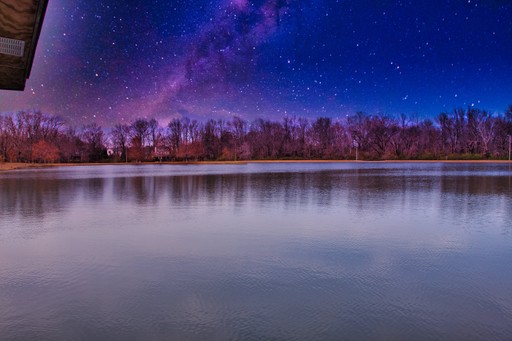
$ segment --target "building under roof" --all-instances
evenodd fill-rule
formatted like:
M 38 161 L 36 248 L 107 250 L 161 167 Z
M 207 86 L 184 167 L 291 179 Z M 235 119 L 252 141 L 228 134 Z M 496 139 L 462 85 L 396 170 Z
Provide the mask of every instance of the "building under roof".
M 26 81 L 29 78 L 37 44 L 43 22 L 48 0 L 0 0 L 0 89 L 15 90 L 24 90 Z

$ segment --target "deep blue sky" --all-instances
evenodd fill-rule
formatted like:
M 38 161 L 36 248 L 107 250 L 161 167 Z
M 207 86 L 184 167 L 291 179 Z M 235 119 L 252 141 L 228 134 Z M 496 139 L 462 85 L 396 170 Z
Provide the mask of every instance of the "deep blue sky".
M 512 101 L 512 2 L 508 0 L 266 0 L 173 0 L 133 1 L 50 0 L 32 74 L 23 93 L 0 91 L 0 112 L 13 112 L 24 109 L 40 109 L 47 113 L 59 115 L 77 124 L 96 122 L 106 125 L 139 117 L 156 117 L 164 123 L 172 117 L 183 115 L 197 118 L 230 117 L 234 114 L 247 118 L 262 117 L 279 118 L 285 114 L 314 117 L 319 115 L 337 117 L 360 111 L 435 117 L 440 112 L 471 105 L 501 114 Z

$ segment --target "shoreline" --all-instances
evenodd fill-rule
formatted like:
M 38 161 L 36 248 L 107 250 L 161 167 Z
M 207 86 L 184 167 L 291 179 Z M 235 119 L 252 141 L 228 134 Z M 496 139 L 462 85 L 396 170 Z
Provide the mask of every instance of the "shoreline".
M 458 164 L 462 163 L 479 164 L 479 163 L 486 164 L 512 164 L 512 161 L 506 160 L 381 160 L 377 161 L 355 160 L 248 160 L 246 161 L 193 161 L 187 162 L 183 161 L 177 162 L 151 162 L 129 163 L 120 162 L 104 163 L 50 163 L 46 164 L 36 163 L 20 163 L 0 162 L 0 172 L 27 169 L 62 167 L 91 166 L 100 166 L 115 165 L 119 166 L 130 165 L 244 165 L 252 163 L 448 163 L 454 163 Z

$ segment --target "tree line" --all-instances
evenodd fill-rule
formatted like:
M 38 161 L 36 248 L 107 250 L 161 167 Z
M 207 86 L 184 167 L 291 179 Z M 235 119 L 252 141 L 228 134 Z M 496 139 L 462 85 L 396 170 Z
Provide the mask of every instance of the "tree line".
M 230 119 L 212 119 L 201 121 L 188 118 L 174 118 L 163 127 L 155 119 L 139 118 L 128 124 L 118 124 L 106 131 L 96 124 L 85 125 L 79 129 L 69 126 L 59 117 L 38 112 L 21 112 L 0 116 L 0 161 L 17 162 L 106 162 L 181 161 L 218 161 L 292 159 L 383 160 L 488 159 L 507 159 L 509 155 L 510 141 L 512 133 L 512 105 L 502 115 L 493 115 L 486 111 L 474 108 L 460 109 L 441 113 L 434 119 L 414 119 L 405 115 L 393 116 L 381 114 L 366 114 L 361 112 L 341 118 L 318 117 L 312 118 L 285 116 L 277 121 L 260 118 L 250 121 L 235 116 Z

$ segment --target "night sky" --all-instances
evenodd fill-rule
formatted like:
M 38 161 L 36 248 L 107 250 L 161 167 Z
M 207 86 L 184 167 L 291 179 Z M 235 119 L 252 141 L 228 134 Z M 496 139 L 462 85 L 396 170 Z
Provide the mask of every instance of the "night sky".
M 173 117 L 186 116 L 203 120 L 209 118 L 229 118 L 236 114 L 247 119 L 259 117 L 278 119 L 285 115 L 342 117 L 360 111 L 393 115 L 401 113 L 423 117 L 434 117 L 443 111 L 450 111 L 457 107 L 473 106 L 502 114 L 512 102 L 512 2 L 508 0 L 248 0 L 173 0 L 133 1 L 50 0 L 31 76 L 24 92 L 0 91 L 0 112 L 14 112 L 24 109 L 39 109 L 46 113 L 61 116 L 76 125 L 94 122 L 107 126 L 120 122 L 129 122 L 137 117 L 158 118 L 164 125 Z

